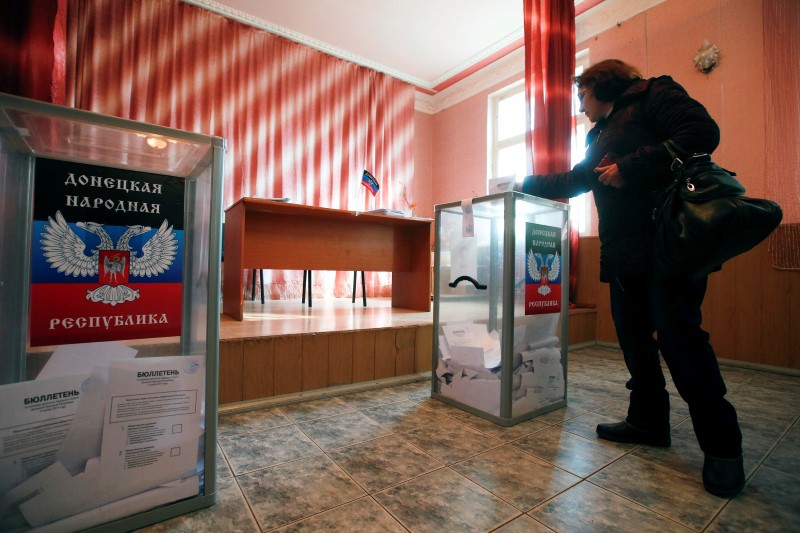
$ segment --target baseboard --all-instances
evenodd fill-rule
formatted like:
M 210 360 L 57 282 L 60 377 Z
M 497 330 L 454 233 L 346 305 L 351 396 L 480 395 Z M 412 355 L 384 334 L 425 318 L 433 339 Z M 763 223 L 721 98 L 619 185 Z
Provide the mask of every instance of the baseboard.
M 800 370 L 796 369 L 749 362 L 726 359 L 718 359 L 720 365 L 742 368 L 767 372 L 791 376 L 800 376 Z
M 430 371 L 418 373 L 350 384 L 333 386 L 301 392 L 285 394 L 266 398 L 239 402 L 227 403 L 219 406 L 218 410 L 219 414 L 227 414 L 257 409 L 268 408 L 320 399 L 329 397 L 355 393 L 425 380 L 430 380 L 432 375 Z
M 597 346 L 599 344 L 595 341 L 585 341 L 587 342 L 582 342 L 568 345 L 568 349 L 569 351 L 581 349 L 591 347 Z
M 726 366 L 735 367 L 761 371 L 792 376 L 800 376 L 800 370 L 796 369 L 743 361 L 718 358 L 719 365 Z M 596 345 L 612 348 L 620 349 L 620 344 L 598 341 Z

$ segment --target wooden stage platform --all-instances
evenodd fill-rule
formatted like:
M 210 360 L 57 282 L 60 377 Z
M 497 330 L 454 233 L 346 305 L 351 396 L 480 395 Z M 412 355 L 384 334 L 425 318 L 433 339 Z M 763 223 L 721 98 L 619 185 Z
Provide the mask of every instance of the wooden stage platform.
M 219 404 L 258 400 L 330 387 L 416 374 L 431 370 L 432 350 L 432 311 L 423 312 L 391 307 L 391 298 L 368 298 L 368 306 L 364 307 L 359 297 L 354 304 L 349 298 L 314 299 L 311 309 L 299 300 L 271 300 L 262 305 L 259 301 L 244 301 L 244 318 L 240 322 L 222 313 L 220 321 L 220 363 Z
M 271 300 L 262 305 L 259 301 L 245 300 L 243 321 L 237 321 L 226 315 L 221 315 L 220 332 L 220 360 L 219 405 L 270 399 L 282 395 L 294 395 L 336 386 L 362 383 L 430 372 L 432 367 L 433 313 L 391 307 L 391 298 L 368 298 L 368 307 L 363 307 L 360 298 L 353 304 L 349 298 L 315 299 L 311 308 L 297 300 Z M 595 309 L 572 309 L 570 313 L 569 346 L 576 346 L 595 342 Z

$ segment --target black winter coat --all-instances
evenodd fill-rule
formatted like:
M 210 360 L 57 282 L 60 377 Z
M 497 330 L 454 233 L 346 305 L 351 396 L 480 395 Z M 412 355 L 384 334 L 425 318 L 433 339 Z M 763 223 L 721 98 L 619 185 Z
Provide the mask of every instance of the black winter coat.
M 528 176 L 524 180 L 521 192 L 549 199 L 572 197 L 592 190 L 599 217 L 599 236 L 601 244 L 600 278 L 603 283 L 651 272 L 653 232 L 652 214 L 656 192 L 672 182 L 670 170 L 671 158 L 662 142 L 670 138 L 688 153 L 711 153 L 718 146 L 720 138 L 719 128 L 702 104 L 691 98 L 685 90 L 668 76 L 637 80 L 616 100 L 609 116 L 597 123 L 587 135 L 586 158 L 567 173 Z M 594 169 L 606 154 L 617 164 L 624 183 L 620 189 L 601 184 Z

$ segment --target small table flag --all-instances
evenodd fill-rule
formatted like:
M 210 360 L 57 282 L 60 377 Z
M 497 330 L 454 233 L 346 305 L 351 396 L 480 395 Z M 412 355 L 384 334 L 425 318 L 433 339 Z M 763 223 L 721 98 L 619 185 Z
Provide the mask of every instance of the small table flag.
M 379 184 L 375 177 L 366 170 L 364 170 L 362 177 L 361 183 L 370 190 L 373 196 L 377 195 L 379 188 Z

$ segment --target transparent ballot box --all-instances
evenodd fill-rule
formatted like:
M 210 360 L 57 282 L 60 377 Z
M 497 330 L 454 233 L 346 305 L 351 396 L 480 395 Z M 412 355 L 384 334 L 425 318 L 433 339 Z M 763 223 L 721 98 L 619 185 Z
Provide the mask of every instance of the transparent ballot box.
M 129 531 L 213 504 L 216 497 L 216 447 L 222 182 L 225 139 L 207 136 L 0 94 L 0 383 L 0 531 Z
M 435 266 L 433 366 L 432 393 L 433 397 L 504 426 L 509 426 L 566 405 L 569 277 L 569 205 L 514 192 L 507 192 L 435 206 Z

